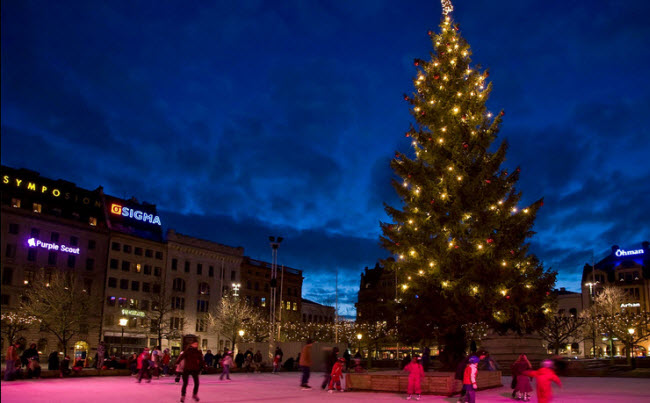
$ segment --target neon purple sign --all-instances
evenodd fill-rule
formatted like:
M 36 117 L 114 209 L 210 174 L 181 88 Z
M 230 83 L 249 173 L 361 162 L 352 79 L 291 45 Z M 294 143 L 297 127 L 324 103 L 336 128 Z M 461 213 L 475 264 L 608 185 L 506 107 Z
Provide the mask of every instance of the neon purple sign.
M 80 253 L 80 247 L 75 247 L 77 248 L 67 246 L 62 244 L 61 245 L 53 243 L 49 243 L 43 242 L 34 238 L 27 239 L 28 246 L 34 248 L 38 247 L 50 250 L 59 251 L 79 255 Z

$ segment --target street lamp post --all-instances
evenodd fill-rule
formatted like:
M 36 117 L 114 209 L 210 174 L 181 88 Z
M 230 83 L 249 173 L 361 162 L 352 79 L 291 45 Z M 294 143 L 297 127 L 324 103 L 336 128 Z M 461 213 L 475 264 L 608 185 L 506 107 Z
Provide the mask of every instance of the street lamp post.
M 243 330 L 239 330 L 238 333 L 240 337 L 242 344 L 243 342 L 243 337 L 245 333 L 245 331 Z M 234 351 L 234 347 L 233 345 L 233 349 Z
M 361 354 L 361 344 L 362 334 L 358 333 L 356 337 L 357 337 L 358 341 L 358 349 L 360 356 Z
M 123 345 L 124 331 L 124 327 L 127 326 L 128 322 L 128 318 L 120 318 L 119 320 L 119 324 L 121 327 L 121 338 L 120 357 L 124 356 L 123 355 Z
M 270 309 L 270 320 L 271 324 L 270 329 L 270 347 L 269 351 L 272 353 L 275 342 L 275 325 L 277 297 L 276 293 L 277 289 L 277 254 L 279 246 L 283 239 L 282 237 L 269 236 L 270 245 L 272 249 L 272 254 L 271 277 L 270 284 L 271 288 Z

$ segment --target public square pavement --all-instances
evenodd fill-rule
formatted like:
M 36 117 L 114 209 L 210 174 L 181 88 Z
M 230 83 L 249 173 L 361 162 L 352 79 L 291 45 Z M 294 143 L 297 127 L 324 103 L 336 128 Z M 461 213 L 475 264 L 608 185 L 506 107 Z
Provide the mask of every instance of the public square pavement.
M 152 402 L 159 403 L 180 401 L 180 384 L 176 384 L 173 377 L 162 377 L 149 383 L 136 383 L 134 377 L 83 377 L 81 378 L 22 380 L 1 383 L 0 390 L 3 403 L 58 402 L 74 403 L 135 402 L 139 403 Z M 299 385 L 300 372 L 274 374 L 269 373 L 255 374 L 233 374 L 230 382 L 219 380 L 218 375 L 201 375 L 199 395 L 201 402 L 316 402 L 353 401 L 392 402 L 405 400 L 406 394 L 362 392 L 328 393 L 320 390 L 323 373 L 312 373 L 310 384 L 313 390 L 301 390 Z M 554 402 L 576 403 L 581 402 L 650 402 L 650 379 L 628 378 L 568 378 L 562 378 L 564 388 L 560 389 L 554 385 Z M 510 377 L 503 377 L 503 387 L 477 392 L 477 402 L 515 402 L 510 396 Z M 423 395 L 420 402 L 456 402 L 457 397 Z M 192 380 L 188 386 L 186 402 L 192 402 Z M 532 402 L 538 402 L 533 393 Z

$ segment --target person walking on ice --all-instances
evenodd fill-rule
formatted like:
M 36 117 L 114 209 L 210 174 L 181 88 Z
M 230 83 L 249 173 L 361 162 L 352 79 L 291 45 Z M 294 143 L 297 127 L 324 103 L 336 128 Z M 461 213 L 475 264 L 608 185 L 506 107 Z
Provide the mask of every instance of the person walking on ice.
M 193 341 L 180 355 L 178 359 L 179 363 L 183 362 L 183 370 L 182 375 L 183 383 L 182 385 L 180 402 L 184 402 L 189 378 L 190 374 L 192 376 L 194 384 L 192 398 L 197 402 L 200 400 L 198 396 L 199 384 L 199 375 L 201 371 L 205 369 L 206 366 L 204 361 L 202 352 L 198 348 L 198 341 Z

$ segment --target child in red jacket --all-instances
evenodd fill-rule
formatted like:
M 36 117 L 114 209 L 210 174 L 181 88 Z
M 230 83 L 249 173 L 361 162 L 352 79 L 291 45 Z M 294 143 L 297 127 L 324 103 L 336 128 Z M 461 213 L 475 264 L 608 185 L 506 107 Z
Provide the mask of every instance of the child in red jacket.
M 538 403 L 549 403 L 552 399 L 552 393 L 551 382 L 555 382 L 559 387 L 563 387 L 560 380 L 553 370 L 553 362 L 549 360 L 546 360 L 541 363 L 541 368 L 536 371 L 523 371 L 524 375 L 536 378 Z
M 345 362 L 345 358 L 341 357 L 337 361 L 332 368 L 331 377 L 328 387 L 328 392 L 332 393 L 335 384 L 338 391 L 343 391 L 341 388 L 341 379 Z
M 424 376 L 424 370 L 421 364 L 421 357 L 413 357 L 411 362 L 404 367 L 404 371 L 410 372 L 409 373 L 407 392 L 408 393 L 407 400 L 411 399 L 413 394 L 417 393 L 416 400 L 420 400 L 421 390 L 421 381 Z

